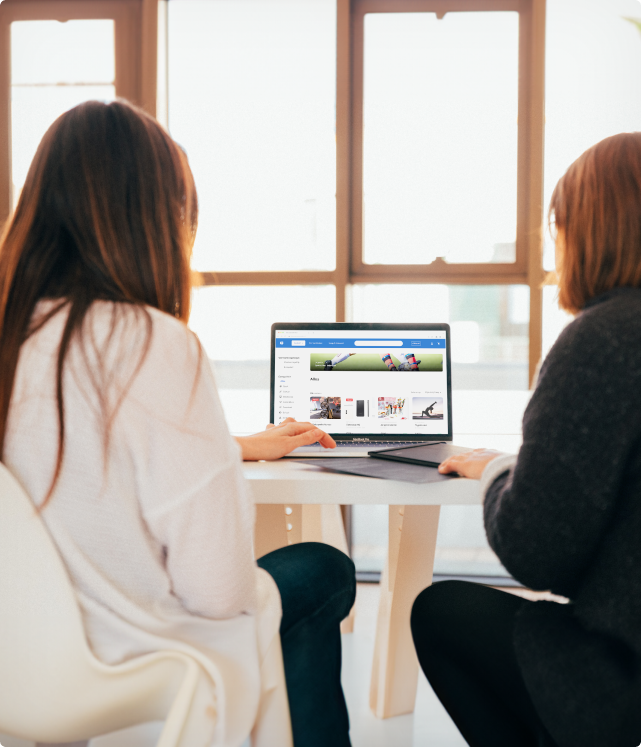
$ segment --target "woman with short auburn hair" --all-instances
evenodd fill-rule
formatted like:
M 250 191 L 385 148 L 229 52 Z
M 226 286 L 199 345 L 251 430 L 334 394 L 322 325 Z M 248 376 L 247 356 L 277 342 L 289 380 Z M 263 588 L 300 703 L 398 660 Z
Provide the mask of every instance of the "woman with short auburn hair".
M 486 531 L 490 545 L 509 572 L 531 590 L 549 590 L 566 600 L 534 602 L 480 585 L 455 581 L 439 583 L 423 591 L 415 602 L 410 625 L 422 670 L 471 747 L 637 747 L 641 741 L 641 386 L 641 132 L 611 136 L 585 152 L 560 180 L 551 199 L 550 222 L 556 225 L 556 251 L 560 306 L 577 315 L 557 339 L 542 365 L 538 381 L 523 419 L 523 444 L 517 456 L 482 449 L 446 460 L 438 469 L 481 480 Z
M 576 315 L 593 299 L 608 291 L 621 287 L 641 288 L 641 132 L 618 135 L 607 139 L 588 150 L 570 167 L 553 192 L 549 210 L 550 224 L 554 224 L 556 232 L 556 260 L 560 307 Z
M 253 555 L 254 506 L 241 472 L 241 459 L 274 459 L 308 442 L 333 447 L 333 439 L 308 423 L 288 421 L 261 434 L 234 440 L 229 434 L 208 360 L 196 336 L 186 327 L 190 308 L 190 258 L 197 225 L 198 199 L 186 155 L 153 118 L 123 101 L 85 103 L 63 114 L 46 133 L 33 160 L 15 211 L 0 240 L 0 457 L 34 502 L 65 563 L 78 598 L 89 643 L 99 660 L 112 664 L 183 641 L 201 650 L 244 691 L 243 699 L 220 697 L 216 744 L 241 745 L 260 705 L 260 666 L 255 619 L 258 611 L 257 570 Z M 354 565 L 348 557 L 325 544 L 303 543 L 266 554 L 257 564 L 275 579 L 282 599 L 281 638 L 295 747 L 349 746 L 349 723 L 340 680 L 341 658 L 340 622 L 350 611 L 355 595 Z

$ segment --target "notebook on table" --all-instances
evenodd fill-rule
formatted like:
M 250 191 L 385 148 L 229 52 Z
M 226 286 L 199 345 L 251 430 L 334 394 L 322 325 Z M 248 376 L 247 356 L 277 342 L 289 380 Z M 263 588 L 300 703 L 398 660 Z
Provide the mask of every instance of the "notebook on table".
M 276 323 L 271 328 L 271 422 L 277 424 L 290 417 L 300 421 L 310 421 L 335 439 L 338 448 L 327 450 L 316 444 L 296 449 L 287 457 L 344 457 L 367 456 L 373 451 L 438 443 L 451 444 L 453 436 L 452 421 L 450 349 L 450 330 L 448 324 L 294 324 Z

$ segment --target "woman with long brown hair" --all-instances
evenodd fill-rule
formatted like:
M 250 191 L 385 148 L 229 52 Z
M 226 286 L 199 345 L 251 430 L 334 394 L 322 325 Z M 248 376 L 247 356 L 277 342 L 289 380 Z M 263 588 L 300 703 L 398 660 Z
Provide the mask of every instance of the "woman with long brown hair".
M 67 112 L 52 125 L 38 148 L 15 211 L 0 240 L 0 450 L 2 460 L 30 495 L 59 549 L 77 593 L 90 645 L 99 659 L 112 664 L 157 648 L 166 640 L 185 640 L 211 656 L 223 670 L 231 662 L 247 693 L 243 703 L 227 703 L 225 744 L 240 744 L 247 735 L 234 730 L 238 714 L 256 712 L 259 682 L 254 616 L 256 608 L 256 570 L 252 546 L 254 510 L 240 467 L 241 458 L 277 458 L 299 445 L 320 440 L 331 448 L 333 439 L 310 424 L 291 422 L 236 442 L 229 436 L 209 365 L 196 336 L 186 328 L 190 305 L 190 256 L 197 224 L 197 195 L 186 156 L 155 120 L 124 102 L 89 102 Z M 353 564 L 345 555 L 326 546 L 309 543 L 273 552 L 258 561 L 274 578 L 282 595 L 281 639 L 296 746 L 349 745 L 347 713 L 340 683 L 340 621 L 350 611 L 355 589 Z
M 481 449 L 444 461 L 439 471 L 480 479 L 488 541 L 508 571 L 526 586 L 564 596 L 567 602 L 531 601 L 476 584 L 442 582 L 420 593 L 412 612 L 412 630 L 420 663 L 433 688 L 472 747 L 537 747 L 637 747 L 641 741 L 641 365 L 641 133 L 627 133 L 608 138 L 586 151 L 560 180 L 551 199 L 550 218 L 555 224 L 560 307 L 578 316 L 559 337 L 546 358 L 523 421 L 523 444 L 517 457 Z

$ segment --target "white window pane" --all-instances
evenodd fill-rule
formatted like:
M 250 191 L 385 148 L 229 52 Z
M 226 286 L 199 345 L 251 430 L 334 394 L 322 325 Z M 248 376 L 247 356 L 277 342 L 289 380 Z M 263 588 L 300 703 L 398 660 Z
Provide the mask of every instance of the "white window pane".
M 365 15 L 364 120 L 364 260 L 368 263 L 428 263 L 440 255 L 450 262 L 514 262 L 515 254 L 517 202 L 518 58 L 519 14 L 512 12 L 449 12 L 439 21 L 433 13 L 374 13 Z
M 169 124 L 172 135 L 186 149 L 195 177 L 202 209 L 194 253 L 194 267 L 203 270 L 224 270 L 331 269 L 335 266 L 335 130 L 336 24 L 335 0 L 173 0 L 169 5 Z
M 454 389 L 481 390 L 526 390 L 528 386 L 528 352 L 529 290 L 527 286 L 484 286 L 391 284 L 359 285 L 352 288 L 353 319 L 358 322 L 418 323 L 445 322 L 451 325 L 452 384 Z
M 210 359 L 222 361 L 270 360 L 271 329 L 272 323 L 335 322 L 335 286 L 261 286 L 251 287 L 229 286 L 206 286 L 193 289 L 190 325 L 199 337 Z
M 335 318 L 335 286 L 263 286 L 251 287 L 229 286 L 207 286 L 194 289 L 192 295 L 192 308 L 190 326 L 199 337 L 210 359 L 217 361 L 270 361 L 271 325 L 276 322 L 333 322 Z M 242 387 L 242 375 L 237 383 Z
M 115 77 L 114 20 L 71 20 L 64 23 L 56 21 L 16 21 L 11 24 L 11 47 L 12 83 L 22 85 L 68 83 L 114 83 Z
M 446 575 L 499 576 L 509 576 L 488 544 L 484 527 L 482 506 L 443 506 L 440 518 L 434 568 L 434 573 Z
M 109 101 L 115 99 L 115 44 L 113 20 L 75 20 L 62 23 L 55 21 L 16 21 L 11 24 L 11 128 L 13 203 L 16 203 L 30 165 L 40 140 L 53 121 L 64 112 L 84 101 L 95 99 Z
M 606 137 L 622 132 L 641 130 L 641 97 L 637 94 L 641 87 L 641 33 L 626 17 L 641 19 L 641 6 L 637 0 L 547 0 L 545 178 L 544 203 L 547 208 L 555 185 L 571 163 L 589 147 Z M 554 254 L 552 241 L 548 238 L 545 255 L 545 269 L 554 270 Z
M 11 94 L 12 120 L 12 171 L 14 198 L 15 203 L 38 145 L 43 135 L 56 118 L 69 109 L 85 101 L 94 99 L 108 101 L 115 99 L 115 89 L 112 84 L 102 86 L 67 86 L 25 87 L 13 86 Z

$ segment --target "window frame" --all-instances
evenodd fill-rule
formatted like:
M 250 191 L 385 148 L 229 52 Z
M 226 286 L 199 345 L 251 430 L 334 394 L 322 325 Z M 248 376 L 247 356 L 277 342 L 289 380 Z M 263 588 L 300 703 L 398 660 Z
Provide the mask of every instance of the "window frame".
M 527 279 L 528 238 L 531 234 L 526 206 L 529 190 L 536 191 L 538 184 L 530 182 L 538 176 L 529 159 L 536 135 L 531 126 L 531 99 L 529 95 L 531 58 L 531 44 L 528 13 L 531 3 L 526 0 L 410 0 L 354 0 L 352 19 L 352 114 L 351 118 L 352 164 L 352 200 L 351 275 L 359 281 L 370 282 L 399 275 L 413 278 L 419 273 L 425 281 L 446 282 L 461 278 L 474 283 L 483 282 L 485 274 L 496 278 L 509 276 L 511 282 L 522 283 Z M 519 62 L 517 180 L 517 220 L 516 259 L 514 263 L 465 263 L 449 264 L 439 257 L 430 264 L 366 264 L 363 260 L 363 212 L 362 207 L 363 145 L 364 51 L 364 18 L 366 14 L 432 12 L 442 18 L 447 14 L 467 11 L 485 12 L 492 11 L 516 11 L 519 15 Z
M 528 285 L 530 292 L 529 354 L 529 379 L 531 383 L 541 355 L 542 335 L 542 285 L 544 278 L 542 259 L 543 233 L 543 168 L 546 0 L 337 0 L 336 181 L 336 266 L 334 271 L 236 272 L 200 272 L 202 285 L 309 285 L 332 284 L 336 287 L 336 322 L 350 322 L 350 286 L 363 283 L 410 284 L 439 283 L 469 285 Z M 429 265 L 366 265 L 362 257 L 362 131 L 363 109 L 363 20 L 366 12 L 428 12 L 487 11 L 506 10 L 519 12 L 519 115 L 517 197 L 517 254 L 515 263 L 449 264 L 438 258 Z
M 336 294 L 336 322 L 351 321 L 350 289 L 353 284 L 370 283 L 414 284 L 437 283 L 472 285 L 491 284 L 495 285 L 522 284 L 530 286 L 529 358 L 530 382 L 541 356 L 542 322 L 543 169 L 546 0 L 337 0 L 336 157 L 336 265 L 333 271 L 201 272 L 199 280 L 204 285 L 259 286 L 292 285 L 335 285 Z M 517 212 L 517 252 L 516 263 L 448 264 L 440 258 L 427 265 L 366 265 L 362 257 L 362 152 L 363 20 L 365 12 L 450 12 L 469 11 L 514 10 L 520 13 L 519 52 L 519 118 Z M 167 0 L 5 0 L 0 6 L 0 226 L 10 214 L 11 198 L 10 25 L 13 20 L 67 20 L 79 18 L 113 18 L 116 23 L 116 94 L 137 104 L 166 124 L 167 94 Z

